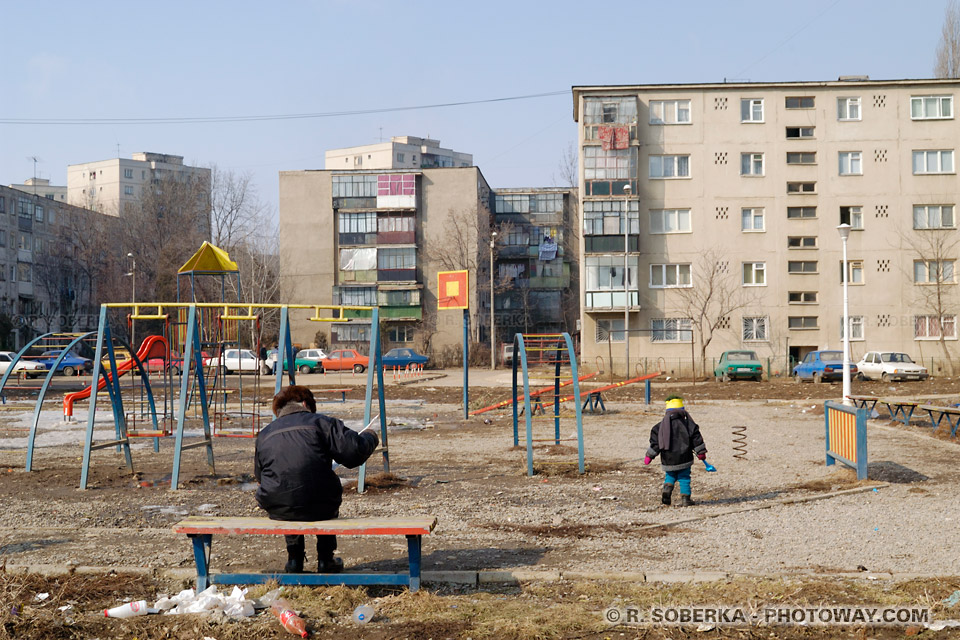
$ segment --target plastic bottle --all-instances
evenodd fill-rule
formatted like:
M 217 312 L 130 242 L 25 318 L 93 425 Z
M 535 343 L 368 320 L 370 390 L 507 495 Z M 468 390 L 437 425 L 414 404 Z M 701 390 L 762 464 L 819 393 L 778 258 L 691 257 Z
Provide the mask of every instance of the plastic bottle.
M 118 618 L 128 618 L 147 615 L 147 602 L 144 600 L 124 604 L 113 608 L 104 610 L 105 617 Z
M 308 635 L 304 622 L 294 611 L 289 602 L 282 598 L 277 598 L 271 604 L 271 611 L 279 620 L 284 629 L 291 633 L 298 635 L 302 638 L 306 638 Z
M 375 613 L 374 608 L 368 604 L 362 604 L 357 607 L 353 613 L 353 620 L 359 624 L 365 624 L 373 618 Z

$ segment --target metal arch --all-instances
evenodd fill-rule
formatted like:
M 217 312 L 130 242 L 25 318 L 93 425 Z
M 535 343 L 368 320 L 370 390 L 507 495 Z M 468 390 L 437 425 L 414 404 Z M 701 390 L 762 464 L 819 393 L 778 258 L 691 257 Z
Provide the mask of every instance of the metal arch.
M 582 415 L 582 409 L 578 368 L 573 344 L 569 333 L 563 332 L 563 338 L 566 343 L 569 356 L 574 390 L 574 397 L 576 416 L 578 447 L 578 470 L 581 475 L 585 473 L 584 449 Z
M 0 379 L 0 394 L 1 394 L 9 377 L 14 372 L 17 363 L 27 352 L 31 348 L 40 341 L 49 337 L 61 334 L 58 332 L 51 332 L 49 333 L 43 334 L 26 344 L 16 355 L 6 371 Z
M 380 430 L 380 444 L 384 469 L 384 473 L 390 473 L 386 412 L 384 390 L 382 351 L 379 318 L 379 307 L 373 307 L 371 317 L 371 330 L 367 372 L 367 382 L 364 401 L 364 425 L 370 425 L 372 421 L 370 416 L 372 412 L 372 391 L 374 380 L 376 374 Z M 357 493 L 363 493 L 365 489 L 366 471 L 366 461 L 359 467 Z
M 522 334 L 518 333 L 514 335 L 513 376 L 513 390 L 514 444 L 518 447 L 517 366 L 517 354 L 519 353 L 523 377 L 524 415 L 525 419 L 526 435 L 527 466 L 528 476 L 534 476 L 533 463 L 533 449 L 532 416 L 529 391 L 529 376 L 525 345 Z

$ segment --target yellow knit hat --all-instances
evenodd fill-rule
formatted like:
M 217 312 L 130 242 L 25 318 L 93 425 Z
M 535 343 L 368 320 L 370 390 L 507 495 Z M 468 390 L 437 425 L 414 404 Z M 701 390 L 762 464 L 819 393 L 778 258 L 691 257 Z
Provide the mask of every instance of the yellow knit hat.
M 683 408 L 683 400 L 679 398 L 674 398 L 666 401 L 666 408 L 668 409 Z

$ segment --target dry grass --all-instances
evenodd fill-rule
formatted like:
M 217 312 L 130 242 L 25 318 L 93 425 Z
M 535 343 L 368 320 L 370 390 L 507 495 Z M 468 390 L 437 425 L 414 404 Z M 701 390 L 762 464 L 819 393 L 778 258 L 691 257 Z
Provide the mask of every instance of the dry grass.
M 365 477 L 365 491 L 369 491 L 371 494 L 378 493 L 385 493 L 411 487 L 409 481 L 405 478 L 389 473 L 381 473 L 375 474 Z M 357 488 L 357 480 L 352 480 L 344 484 L 344 490 Z

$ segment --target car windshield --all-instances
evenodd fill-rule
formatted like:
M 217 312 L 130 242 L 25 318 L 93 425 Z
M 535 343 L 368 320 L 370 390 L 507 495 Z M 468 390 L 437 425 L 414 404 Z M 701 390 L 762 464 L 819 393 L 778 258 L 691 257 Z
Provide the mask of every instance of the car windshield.
M 902 353 L 884 353 L 880 355 L 883 362 L 904 363 L 914 363 L 908 354 Z
M 759 360 L 754 352 L 743 352 L 729 352 L 727 356 L 729 361 L 734 361 L 741 362 L 752 361 Z
M 842 362 L 843 358 L 843 355 L 841 351 L 822 351 L 820 357 L 821 361 L 828 362 Z

